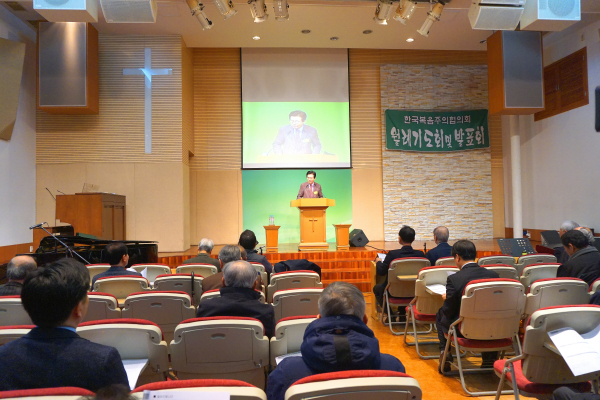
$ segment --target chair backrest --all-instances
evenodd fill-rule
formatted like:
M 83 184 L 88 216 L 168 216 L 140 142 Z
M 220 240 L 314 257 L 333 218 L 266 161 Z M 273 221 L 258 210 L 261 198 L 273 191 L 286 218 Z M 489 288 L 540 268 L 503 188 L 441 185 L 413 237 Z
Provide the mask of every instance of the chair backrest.
M 220 291 L 220 289 L 210 289 L 212 290 L 205 291 L 202 295 L 200 299 L 200 301 L 204 301 L 210 299 L 221 296 Z M 259 301 L 264 304 L 265 302 L 266 304 L 266 299 L 265 295 L 262 291 L 256 290 L 260 295 Z
M 505 264 L 487 264 L 482 266 L 489 270 L 495 271 L 499 276 L 500 278 L 509 279 L 519 280 L 519 275 L 516 268 L 513 266 Z
M 146 269 L 146 277 L 150 282 L 154 282 L 159 275 L 171 274 L 171 267 L 165 264 L 151 263 L 147 263 L 143 264 L 136 264 L 131 267 L 135 270 L 140 273 Z
M 138 379 L 137 386 L 150 382 L 165 381 L 169 366 L 167 343 L 163 339 L 162 331 L 159 326 L 152 322 L 144 320 L 122 318 L 118 319 L 86 322 L 79 325 L 76 331 L 80 336 L 93 342 L 116 348 L 123 360 L 140 359 L 149 359 L 148 364 Z
M 528 265 L 535 264 L 551 264 L 557 262 L 557 258 L 552 254 L 536 253 L 538 254 L 530 254 L 519 257 L 516 263 L 516 267 L 520 275 L 522 272 L 524 267 Z
M 32 325 L 33 323 L 31 319 L 25 310 L 22 304 L 20 295 L 14 295 L 12 296 L 4 296 L 0 297 L 0 326 L 25 325 Z
M 97 279 L 94 285 L 93 291 L 111 294 L 117 298 L 121 307 L 124 303 L 124 301 L 128 294 L 149 290 L 149 281 L 145 278 L 137 276 L 115 276 L 113 277 L 104 277 Z
M 274 293 L 273 298 L 273 303 L 275 319 L 275 323 L 276 323 L 283 318 L 308 315 L 315 315 L 319 314 L 318 301 L 323 289 L 321 288 L 304 288 L 300 289 L 293 289 L 281 290 Z
M 306 377 L 295 382 L 285 393 L 285 400 L 300 400 L 309 399 L 330 400 L 338 399 L 351 400 L 385 400 L 389 399 L 418 400 L 422 399 L 422 392 L 418 382 L 410 376 L 400 372 L 377 370 L 354 370 L 319 374 Z
M 581 334 L 589 332 L 600 325 L 600 306 L 592 305 L 571 305 L 545 308 L 536 311 L 532 314 L 529 322 L 526 327 L 523 348 L 525 357 L 522 361 L 523 374 L 532 382 L 544 384 L 565 384 L 583 382 L 600 379 L 600 372 L 574 376 L 562 356 L 547 348 L 544 344 L 552 344 L 547 332 L 569 327 Z
M 154 290 L 161 291 L 184 291 L 192 296 L 195 307 L 199 304 L 201 293 L 202 295 L 202 283 L 203 277 L 195 274 L 193 286 L 192 285 L 191 274 L 166 274 L 157 276 L 154 282 Z M 193 297 L 192 294 L 192 286 L 193 288 Z
M 436 259 L 435 266 L 456 266 L 456 264 L 454 259 L 455 258 L 450 256 L 448 257 L 442 257 L 437 260 Z
M 94 393 L 86 389 L 74 387 L 57 387 L 55 388 L 29 389 L 21 390 L 15 390 L 0 392 L 0 399 L 29 399 L 34 398 L 37 400 L 72 400 L 81 399 L 82 396 L 89 397 L 93 397 Z
M 268 275 L 263 265 L 259 263 L 254 262 L 250 262 L 250 263 L 260 275 L 264 286 L 266 290 L 266 288 L 268 284 Z
M 534 282 L 540 279 L 554 278 L 557 276 L 557 272 L 558 268 L 561 264 L 557 263 L 551 264 L 531 264 L 526 266 L 522 271 L 520 278 L 521 283 L 527 288 Z
M 480 257 L 477 261 L 478 265 L 499 264 L 504 264 L 512 266 L 515 266 L 516 263 L 514 257 L 513 257 L 509 255 L 491 255 L 493 256 L 488 256 Z
M 88 264 L 90 265 L 86 265 L 88 272 L 90 276 L 90 282 L 92 281 L 95 276 L 101 273 L 106 271 L 110 268 L 110 264 Z
M 526 298 L 523 287 L 518 281 L 499 278 L 473 280 L 465 287 L 461 301 L 460 316 L 463 320 L 460 325 L 460 331 L 466 339 L 489 340 L 511 338 L 518 334 L 521 317 L 524 311 Z
M 141 386 L 132 391 L 131 395 L 135 398 L 140 400 L 144 398 L 144 391 L 159 391 L 164 394 L 176 394 L 177 391 L 192 392 L 224 392 L 228 393 L 231 400 L 266 400 L 267 398 L 264 391 L 250 384 L 238 380 L 220 379 L 216 380 L 212 379 L 191 379 L 187 380 L 180 380 L 152 383 Z
M 320 280 L 319 274 L 313 271 L 303 270 L 296 271 L 288 271 L 272 274 L 269 286 L 268 285 L 267 296 L 269 302 L 272 302 L 273 295 L 276 291 L 288 289 L 307 288 L 322 288 L 323 286 Z
M 27 334 L 31 329 L 35 328 L 35 325 L 18 325 L 14 326 L 0 326 L 0 346 L 17 339 Z
M 588 287 L 586 282 L 577 278 L 551 278 L 538 280 L 531 285 L 526 297 L 525 315 L 530 315 L 539 309 L 548 307 L 569 305 L 588 304 L 590 299 L 590 295 L 587 291 Z
M 197 275 L 199 275 L 203 277 L 207 277 L 218 273 L 217 267 L 211 264 L 197 263 L 199 264 L 187 264 L 181 265 L 176 268 L 176 273 L 184 273 L 188 274 L 192 272 Z
M 593 294 L 597 292 L 600 287 L 600 278 L 597 278 L 590 286 L 590 294 Z
M 153 322 L 158 325 L 161 329 L 167 344 L 172 340 L 174 331 L 177 325 L 183 321 L 195 317 L 195 312 L 190 295 L 184 292 L 175 292 L 149 291 L 148 292 L 134 293 L 126 298 L 122 312 L 122 318 L 143 319 Z
M 436 284 L 446 285 L 449 274 L 455 273 L 459 271 L 459 267 L 443 266 L 434 266 L 421 269 L 418 274 L 418 277 L 415 283 L 415 294 L 416 302 L 415 307 L 417 312 L 421 314 L 436 314 L 442 305 L 443 304 L 443 300 L 442 296 L 430 293 L 426 290 L 426 286 Z
M 277 366 L 276 358 L 288 354 L 300 351 L 300 347 L 303 341 L 304 333 L 307 327 L 312 321 L 316 320 L 316 315 L 309 316 L 300 316 L 284 318 L 278 321 L 275 328 L 275 333 L 270 342 L 270 364 L 273 368 Z
M 423 268 L 431 266 L 428 258 L 416 257 L 411 257 L 409 258 L 402 258 L 393 260 L 390 264 L 388 275 L 389 294 L 394 297 L 407 298 L 412 298 L 415 294 L 415 283 L 417 279 L 419 271 Z
M 121 311 L 118 304 L 118 299 L 110 293 L 90 292 L 88 295 L 89 303 L 87 312 L 82 322 L 121 318 Z

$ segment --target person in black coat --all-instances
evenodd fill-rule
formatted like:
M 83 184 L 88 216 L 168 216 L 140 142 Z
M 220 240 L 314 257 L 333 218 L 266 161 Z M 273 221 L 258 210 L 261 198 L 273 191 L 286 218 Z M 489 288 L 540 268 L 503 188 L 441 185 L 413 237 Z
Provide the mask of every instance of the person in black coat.
M 572 230 L 562 235 L 561 238 L 565 251 L 569 256 L 568 261 L 559 267 L 557 273 L 557 277 L 571 277 L 583 279 L 588 285 L 592 284 L 594 280 L 600 277 L 600 252 L 594 246 L 590 246 L 588 239 L 580 230 Z
M 274 310 L 272 305 L 268 304 L 264 304 L 259 301 L 260 296 L 260 292 L 255 290 L 257 285 L 256 281 L 257 273 L 253 266 L 249 263 L 245 261 L 234 261 L 227 264 L 223 267 L 223 286 L 220 290 L 221 296 L 201 302 L 198 307 L 197 313 L 197 317 L 212 317 L 221 316 L 244 317 L 256 318 L 261 321 L 264 327 L 265 336 L 271 338 L 274 334 Z
M 12 258 L 7 265 L 6 276 L 9 282 L 0 286 L 0 296 L 7 296 L 20 295 L 22 290 L 23 283 L 26 277 L 37 268 L 37 264 L 33 258 L 29 256 L 17 256 Z
M 446 345 L 447 340 L 445 336 L 448 333 L 450 325 L 456 321 L 459 317 L 463 292 L 466 287 L 471 281 L 481 279 L 499 278 L 499 275 L 494 271 L 489 270 L 478 265 L 475 261 L 477 254 L 475 245 L 471 241 L 465 240 L 459 240 L 452 246 L 451 253 L 460 271 L 454 274 L 448 276 L 446 286 L 446 293 L 441 297 L 445 300 L 442 306 L 438 311 L 436 315 L 436 324 L 439 340 L 439 346 L 441 354 L 440 359 L 440 369 L 442 369 L 441 362 Z M 482 367 L 489 367 L 497 357 L 497 352 L 489 352 L 487 353 L 482 353 L 483 362 Z M 444 371 L 449 371 L 452 360 L 452 355 L 448 354 L 446 358 L 446 362 L 443 367 Z
M 377 275 L 385 276 L 385 280 L 383 283 L 375 285 L 373 289 L 374 294 L 377 301 L 381 307 L 383 304 L 383 297 L 385 289 L 388 283 L 387 276 L 390 265 L 392 261 L 399 258 L 420 257 L 424 258 L 425 254 L 419 250 L 414 250 L 411 246 L 415 239 L 416 234 L 414 229 L 405 225 L 399 230 L 399 243 L 403 246 L 400 249 L 392 250 L 386 254 L 386 258 L 382 261 L 378 256 L 375 260 L 376 262 L 376 271 Z
M 561 238 L 564 234 L 568 232 L 576 229 L 580 227 L 580 225 L 574 221 L 568 220 L 562 223 L 559 229 L 559 234 Z M 564 247 L 560 246 L 555 248 L 554 252 L 554 256 L 557 258 L 557 262 L 561 264 L 565 264 L 569 259 L 569 254 L 565 251 Z
M 128 270 L 126 269 L 129 262 L 128 250 L 125 244 L 121 242 L 114 242 L 107 245 L 104 251 L 106 260 L 110 265 L 109 269 L 94 276 L 92 283 L 92 290 L 95 283 L 99 278 L 119 276 L 143 276 L 139 272 Z
M 115 348 L 94 343 L 79 336 L 76 332 L 76 328 L 83 319 L 87 311 L 89 301 L 87 295 L 90 280 L 89 275 L 84 265 L 72 259 L 62 259 L 44 268 L 39 268 L 25 279 L 21 296 L 23 305 L 36 327 L 23 337 L 0 346 L 0 391 L 72 386 L 95 391 L 114 384 L 122 384 L 129 388 L 127 376 L 119 354 Z
M 438 226 L 433 232 L 434 240 L 437 246 L 426 253 L 426 257 L 430 262 L 432 266 L 435 266 L 436 261 L 440 258 L 445 257 L 449 257 L 451 254 L 451 246 L 447 243 L 449 238 L 449 230 L 444 226 Z

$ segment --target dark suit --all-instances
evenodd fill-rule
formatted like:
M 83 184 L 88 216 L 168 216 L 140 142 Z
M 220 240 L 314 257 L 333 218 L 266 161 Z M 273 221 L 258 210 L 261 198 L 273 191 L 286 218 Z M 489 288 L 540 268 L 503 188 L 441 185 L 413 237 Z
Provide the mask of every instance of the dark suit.
M 434 266 L 436 262 L 439 258 L 451 256 L 451 251 L 452 247 L 446 242 L 441 242 L 434 248 L 433 248 L 426 253 L 426 256 L 429 260 L 432 266 Z
M 561 247 L 556 247 L 554 251 L 554 255 L 557 259 L 557 263 L 564 264 L 569 260 L 569 256 L 564 247 L 560 246 Z
M 261 321 L 264 327 L 265 336 L 272 337 L 274 333 L 274 310 L 272 305 L 259 303 L 260 293 L 250 288 L 223 287 L 220 289 L 221 297 L 205 300 L 198 305 L 197 317 L 211 317 L 222 316 L 245 317 L 255 318 Z
M 450 325 L 459 318 L 461 303 L 463 292 L 466 287 L 471 281 L 480 279 L 499 278 L 499 275 L 494 271 L 489 270 L 480 266 L 474 262 L 470 262 L 462 266 L 460 271 L 452 275 L 448 276 L 446 287 L 446 299 L 441 307 L 438 311 L 436 317 L 436 324 L 438 331 L 438 336 L 440 340 L 440 348 L 443 352 L 446 344 L 444 333 L 448 333 Z
M 0 286 L 0 296 L 5 296 L 20 295 L 23 287 L 22 283 L 18 282 L 9 282 L 4 285 Z
M 578 251 L 571 256 L 567 262 L 559 267 L 557 273 L 557 277 L 571 277 L 583 279 L 588 285 L 592 284 L 594 280 L 600 277 L 600 253 L 594 246 L 589 246 Z
M 265 270 L 268 274 L 272 273 L 273 267 L 264 255 L 258 254 L 257 250 L 253 249 L 245 249 L 247 254 L 247 256 L 246 261 L 255 263 L 259 263 L 263 265 L 265 269 Z
M 277 136 L 273 144 L 273 150 L 275 154 L 319 154 L 322 146 L 319 139 L 317 131 L 315 128 L 308 125 L 304 125 L 300 128 L 302 133 L 298 134 L 291 125 L 287 125 L 280 128 Z
M 321 185 L 315 182 L 313 184 L 313 189 L 311 190 L 308 182 L 305 182 L 301 184 L 297 197 L 297 199 L 304 198 L 322 198 L 324 197 L 322 191 Z M 316 190 L 317 194 L 314 193 Z
M 91 286 L 93 291 L 94 283 L 100 278 L 104 277 L 127 276 L 142 276 L 141 273 L 136 272 L 132 271 L 128 271 L 126 268 L 118 266 L 111 266 L 108 270 L 97 275 L 93 278 Z
M 220 272 L 221 270 L 220 263 L 218 259 L 213 258 L 209 255 L 206 253 L 199 253 L 198 255 L 194 257 L 184 261 L 183 264 L 187 264 L 202 263 L 209 264 L 213 265 L 217 267 L 217 271 Z
M 383 294 L 388 282 L 387 277 L 390 264 L 393 260 L 400 258 L 419 257 L 425 257 L 425 255 L 422 251 L 413 249 L 411 245 L 404 246 L 400 249 L 392 250 L 386 254 L 385 260 L 377 262 L 376 267 L 377 275 L 386 276 L 384 283 L 380 284 L 374 286 L 373 291 L 378 303 L 381 305 L 383 304 Z
M 122 384 L 129 387 L 127 376 L 118 352 L 115 348 L 94 343 L 69 330 L 60 328 L 41 328 L 37 327 L 21 338 L 8 343 L 0 347 L 0 391 L 26 389 L 73 386 L 95 391 L 113 384 Z

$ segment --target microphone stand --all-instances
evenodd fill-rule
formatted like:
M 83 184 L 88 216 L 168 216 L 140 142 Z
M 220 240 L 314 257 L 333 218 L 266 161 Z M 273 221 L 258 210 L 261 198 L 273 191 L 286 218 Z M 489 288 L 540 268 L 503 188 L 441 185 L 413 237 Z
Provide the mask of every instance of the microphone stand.
M 61 240 L 44 228 L 42 223 L 38 228 L 42 229 L 55 240 L 55 253 L 57 249 L 57 243 L 59 243 L 65 247 L 67 251 L 67 254 L 71 256 L 70 257 L 74 258 L 74 254 L 75 255 L 81 259 L 86 265 L 91 263 L 85 259 L 78 253 L 73 251 L 70 247 Z

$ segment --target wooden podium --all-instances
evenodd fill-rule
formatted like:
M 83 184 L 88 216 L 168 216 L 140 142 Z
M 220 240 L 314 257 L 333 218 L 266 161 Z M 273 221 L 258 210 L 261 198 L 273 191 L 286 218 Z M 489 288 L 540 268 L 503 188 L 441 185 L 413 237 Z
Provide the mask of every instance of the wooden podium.
M 326 210 L 328 207 L 335 206 L 335 200 L 323 198 L 305 198 L 291 201 L 291 207 L 297 207 L 300 211 L 300 225 L 301 241 L 299 245 L 299 250 L 303 251 L 310 250 L 326 250 L 330 247 L 326 242 Z
M 56 195 L 56 218 L 63 222 L 71 224 L 73 226 L 75 233 L 82 233 L 95 236 L 100 239 L 111 240 L 126 240 L 126 223 L 125 204 L 126 200 L 126 196 L 104 193 L 79 193 L 72 195 Z

